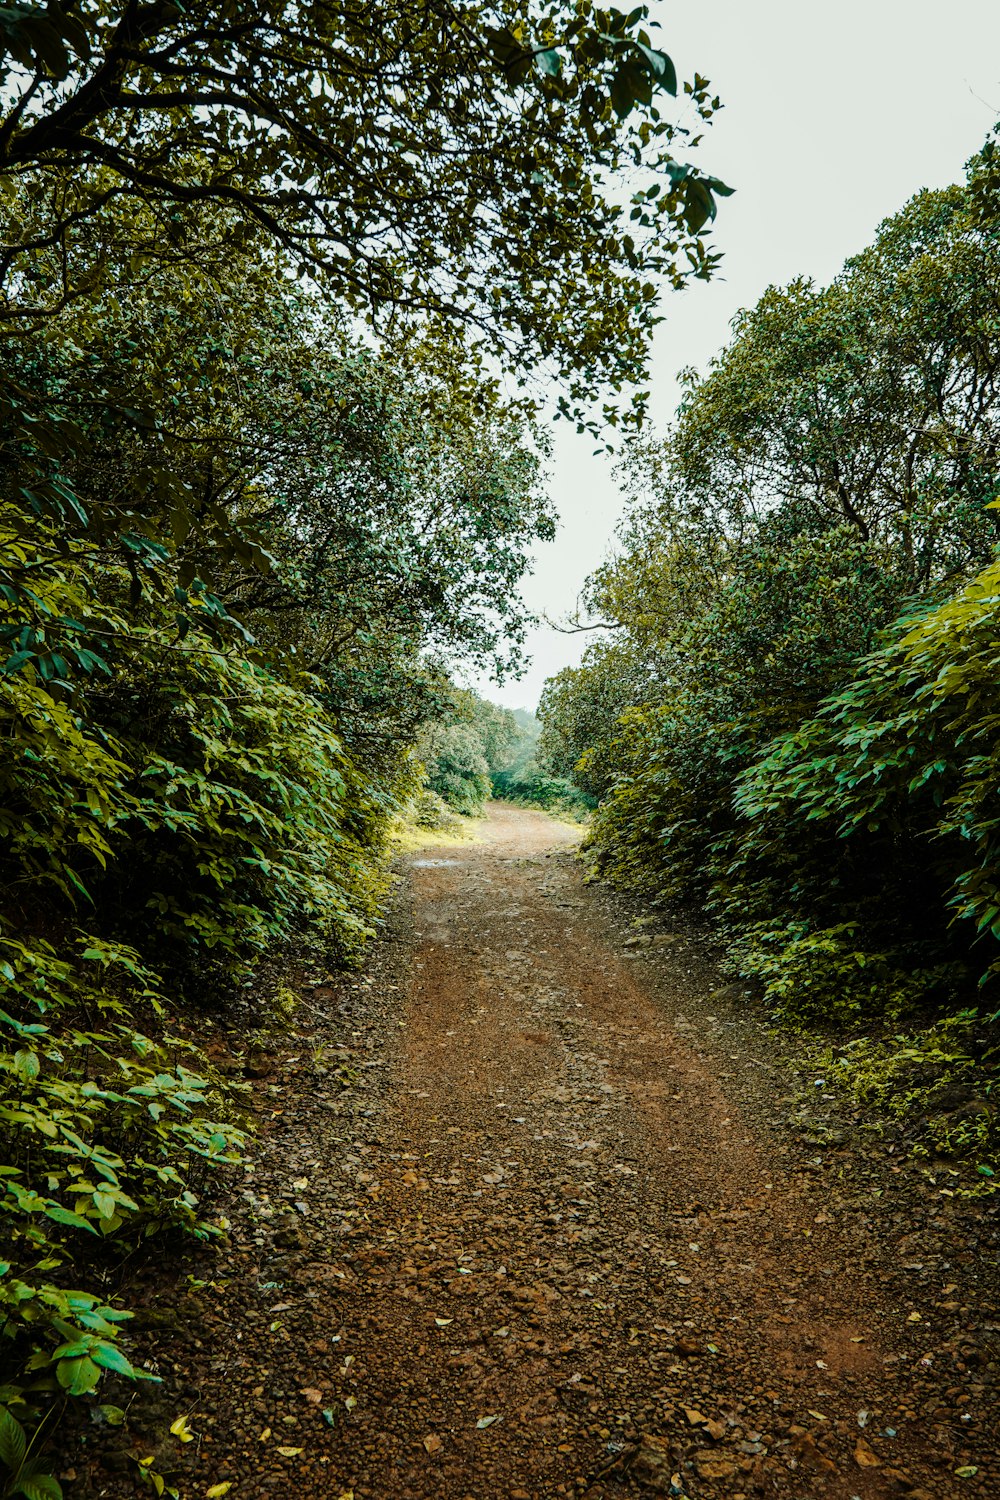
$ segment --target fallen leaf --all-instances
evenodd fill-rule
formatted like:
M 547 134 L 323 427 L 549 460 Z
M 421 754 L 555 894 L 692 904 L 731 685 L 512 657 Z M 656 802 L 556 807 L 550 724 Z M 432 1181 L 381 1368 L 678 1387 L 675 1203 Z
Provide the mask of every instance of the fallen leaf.
M 308 1399 L 312 1403 L 318 1405 L 322 1399 L 322 1393 L 318 1389 L 312 1388 L 301 1388 L 300 1393 Z
M 880 1467 L 882 1462 L 863 1438 L 858 1438 L 854 1452 L 855 1460 L 858 1465 L 864 1467 Z
M 428 1454 L 433 1454 L 439 1451 L 442 1447 L 442 1441 L 439 1435 L 434 1433 L 430 1433 L 423 1438 L 422 1442 L 424 1447 Z
M 266 1441 L 272 1434 L 272 1429 L 268 1426 L 261 1431 L 258 1441 Z
M 828 1367 L 827 1362 L 818 1358 L 815 1363 L 816 1363 L 817 1368 L 826 1370 Z
M 211 1486 L 206 1492 L 206 1500 L 217 1500 L 228 1493 L 233 1487 L 233 1481 L 224 1481 Z
M 915 1310 L 908 1315 L 908 1322 L 914 1323 L 922 1321 L 920 1313 Z
M 322 1415 L 327 1424 L 331 1427 L 335 1427 L 336 1416 L 332 1408 L 327 1408 L 323 1410 Z
M 820 1421 L 826 1421 L 827 1419 L 823 1413 L 813 1409 L 808 1409 L 808 1414 Z
M 306 1189 L 309 1185 L 309 1180 L 306 1176 L 293 1180 L 292 1187 L 297 1190 L 301 1190 Z
M 344 1400 L 344 1405 L 347 1410 L 351 1411 L 355 1409 L 357 1405 L 357 1398 L 350 1396 Z
M 188 1429 L 188 1420 L 187 1416 L 181 1416 L 174 1421 L 170 1427 L 170 1433 L 178 1438 L 183 1443 L 187 1443 L 194 1440 L 194 1434 Z
M 498 1420 L 498 1414 L 494 1414 L 479 1418 L 475 1426 L 481 1430 L 487 1428 Z
M 859 1344 L 864 1342 L 864 1336 L 852 1336 L 850 1341 L 855 1344 Z
M 444 1327 L 450 1325 L 454 1320 L 451 1318 L 435 1318 L 435 1324 L 439 1327 Z
M 975 1476 L 978 1472 L 978 1466 L 972 1465 L 968 1465 L 957 1468 L 954 1472 L 957 1478 L 970 1478 Z
M 279 1454 L 285 1457 L 292 1457 L 300 1455 L 304 1450 L 300 1447 L 295 1447 L 279 1446 L 276 1450 Z

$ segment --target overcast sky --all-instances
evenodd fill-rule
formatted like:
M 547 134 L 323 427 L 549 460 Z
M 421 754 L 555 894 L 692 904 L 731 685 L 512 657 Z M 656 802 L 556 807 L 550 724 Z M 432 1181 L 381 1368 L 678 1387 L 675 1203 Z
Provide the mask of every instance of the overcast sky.
M 1000 6 L 993 0 L 839 0 L 838 5 L 805 5 L 802 0 L 696 0 L 679 7 L 653 2 L 653 13 L 661 22 L 659 45 L 672 56 L 681 76 L 706 75 L 724 103 L 696 157 L 700 164 L 738 190 L 721 204 L 715 239 L 725 258 L 716 280 L 667 296 L 654 348 L 653 415 L 658 425 L 669 419 L 677 400 L 676 372 L 689 364 L 702 368 L 727 338 L 731 317 L 768 287 L 804 274 L 826 282 L 848 256 L 869 244 L 881 220 L 899 209 L 916 190 L 954 182 L 1000 115 Z M 558 424 L 550 488 L 562 520 L 557 541 L 536 549 L 533 575 L 525 581 L 524 595 L 531 609 L 558 616 L 572 609 L 583 580 L 608 554 L 623 504 L 607 462 L 593 456 L 594 442 Z M 578 660 L 588 637 L 565 636 L 543 627 L 531 634 L 533 665 L 525 677 L 502 688 L 485 681 L 476 684 L 485 695 L 506 705 L 535 707 L 546 676 Z

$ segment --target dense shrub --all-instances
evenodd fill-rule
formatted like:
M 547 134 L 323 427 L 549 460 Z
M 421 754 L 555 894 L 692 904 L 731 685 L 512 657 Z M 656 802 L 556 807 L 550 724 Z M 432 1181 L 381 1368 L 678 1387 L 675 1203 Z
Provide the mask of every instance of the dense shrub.
M 418 751 L 426 766 L 427 786 L 455 811 L 468 817 L 481 816 L 490 790 L 489 768 L 481 739 L 471 725 L 459 723 L 444 723 L 429 726 L 418 745 Z
M 993 376 L 1000 350 L 992 307 L 1000 287 L 1000 252 L 994 229 L 975 208 L 984 161 L 973 160 L 967 184 L 917 195 L 826 288 L 801 280 L 769 291 L 734 324 L 734 337 L 701 377 L 691 375 L 674 425 L 663 438 L 633 445 L 622 470 L 633 494 L 618 555 L 590 579 L 585 597 L 598 636 L 579 666 L 552 679 L 543 698 L 543 749 L 600 797 L 585 845 L 597 870 L 619 884 L 708 909 L 726 942 L 729 962 L 788 1024 L 858 1034 L 895 1079 L 904 1075 L 899 1027 L 911 1027 L 926 1070 L 974 1072 L 984 1097 L 996 1080 L 1000 1016 L 1000 562 L 996 562 L 999 410 Z M 950 1051 L 950 1018 L 957 1016 L 977 1043 Z M 986 1110 L 967 1142 L 991 1140 L 993 1110 Z M 960 1141 L 944 1123 L 934 1139 Z
M 242 1136 L 234 1121 L 238 1102 L 176 1026 L 182 996 L 202 1008 L 250 980 L 265 953 L 275 964 L 293 937 L 335 959 L 349 959 L 369 933 L 384 887 L 383 852 L 390 794 L 365 782 L 346 754 L 308 676 L 286 681 L 235 643 L 223 650 L 195 629 L 183 641 L 149 603 L 141 625 L 98 603 L 95 580 L 66 561 L 38 572 L 34 588 L 42 617 L 78 620 L 78 637 L 101 645 L 73 684 L 58 645 L 0 676 L 0 729 L 20 753 L 0 756 L 0 875 L 7 895 L 0 921 L 0 1125 L 2 1133 L 0 1302 L 4 1332 L 5 1460 L 22 1452 L 22 1437 L 63 1399 L 94 1393 L 105 1371 L 140 1376 L 121 1346 L 129 1315 L 105 1290 L 110 1259 L 168 1230 L 208 1237 L 221 1232 L 201 1203 L 207 1171 L 236 1161 Z M 40 1494 L 55 1494 L 54 1480 L 22 1473 Z
M 520 805 L 538 807 L 545 811 L 579 820 L 585 818 L 595 804 L 593 799 L 587 796 L 568 778 L 550 775 L 532 761 L 518 767 L 494 772 L 492 779 L 493 794 L 498 798 Z
M 779 969 L 804 941 L 819 949 L 818 932 L 850 914 L 851 947 L 862 957 L 889 942 L 912 987 L 932 998 L 943 999 L 975 968 L 987 999 L 996 992 L 1000 966 L 1000 762 L 996 733 L 1000 715 L 1000 563 L 993 563 L 950 597 L 903 617 L 851 683 L 794 732 L 782 737 L 738 780 L 735 802 L 740 827 L 731 858 L 718 883 L 716 905 L 731 921 L 774 909 L 776 879 L 782 882 L 784 911 L 807 925 L 804 934 L 774 948 Z M 842 961 L 843 943 L 825 949 Z

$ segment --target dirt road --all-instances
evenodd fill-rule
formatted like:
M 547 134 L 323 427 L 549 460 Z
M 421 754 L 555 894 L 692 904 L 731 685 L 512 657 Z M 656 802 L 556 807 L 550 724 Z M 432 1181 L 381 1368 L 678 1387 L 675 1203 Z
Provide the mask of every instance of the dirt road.
M 847 1184 L 836 1150 L 791 1143 L 771 1129 L 786 1082 L 766 1052 L 749 1055 L 738 1008 L 692 940 L 661 923 L 618 932 L 568 853 L 576 832 L 535 813 L 495 807 L 480 842 L 412 856 L 412 935 L 385 945 L 381 970 L 345 991 L 318 983 L 312 995 L 315 1035 L 259 1084 L 268 1125 L 256 1170 L 234 1212 L 234 1249 L 216 1286 L 186 1292 L 188 1331 L 162 1333 L 158 1359 L 167 1379 L 158 1428 L 158 1463 L 184 1476 L 184 1495 L 230 1479 L 233 1499 L 263 1495 L 363 1500 L 537 1500 L 667 1494 L 695 1497 L 943 1497 L 1000 1494 L 1000 1471 L 987 1411 L 991 1329 L 947 1369 L 939 1348 L 968 1317 L 977 1257 L 917 1246 L 920 1272 L 901 1276 L 901 1252 L 865 1206 L 884 1203 L 883 1189 Z M 162 1426 L 185 1409 L 200 1446 L 182 1454 Z

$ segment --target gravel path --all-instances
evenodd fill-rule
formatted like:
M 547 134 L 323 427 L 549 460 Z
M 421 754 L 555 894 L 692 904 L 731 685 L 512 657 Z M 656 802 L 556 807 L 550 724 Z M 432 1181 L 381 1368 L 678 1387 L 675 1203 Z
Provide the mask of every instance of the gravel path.
M 941 1193 L 925 1176 L 829 1127 L 820 1151 L 796 1114 L 787 1065 L 764 1029 L 717 976 L 699 941 L 661 921 L 628 927 L 616 902 L 583 885 L 570 829 L 536 813 L 494 806 L 479 843 L 415 854 L 391 934 L 365 977 L 312 985 L 293 1045 L 250 1060 L 263 1127 L 252 1169 L 231 1207 L 232 1248 L 177 1274 L 178 1319 L 147 1275 L 144 1339 L 165 1386 L 131 1408 L 126 1448 L 91 1439 L 93 1458 L 74 1470 L 81 1496 L 137 1494 L 135 1458 L 150 1455 L 186 1498 L 230 1481 L 233 1500 L 529 1500 L 639 1496 L 932 1498 L 1000 1495 L 996 1402 L 995 1217 Z M 196 1442 L 181 1444 L 168 1425 L 184 1413 Z

